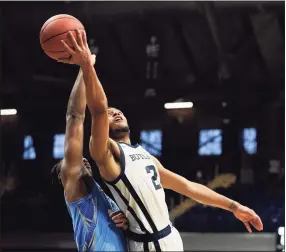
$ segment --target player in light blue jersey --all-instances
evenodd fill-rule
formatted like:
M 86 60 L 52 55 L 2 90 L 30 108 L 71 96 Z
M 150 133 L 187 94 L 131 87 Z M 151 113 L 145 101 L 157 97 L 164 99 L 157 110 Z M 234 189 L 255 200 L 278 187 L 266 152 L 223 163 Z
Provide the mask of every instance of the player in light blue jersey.
M 72 219 L 74 232 L 74 238 L 79 252 L 88 251 L 127 251 L 125 237 L 122 230 L 127 228 L 127 220 L 125 216 L 119 209 L 115 203 L 104 193 L 98 184 L 94 181 L 91 168 L 87 160 L 83 158 L 83 129 L 86 105 L 86 97 L 85 84 L 82 75 L 82 70 L 80 70 L 69 99 L 66 117 L 66 124 L 64 158 L 53 168 L 52 173 L 56 178 L 60 180 L 64 188 L 64 195 L 68 211 Z M 92 56 L 93 64 L 95 63 L 95 56 Z

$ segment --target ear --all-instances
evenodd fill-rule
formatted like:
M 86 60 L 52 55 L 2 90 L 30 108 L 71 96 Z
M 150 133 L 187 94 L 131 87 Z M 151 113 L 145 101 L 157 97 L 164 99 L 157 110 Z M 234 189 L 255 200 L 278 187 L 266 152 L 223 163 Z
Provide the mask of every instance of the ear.
M 58 173 L 58 179 L 61 180 L 61 173 Z

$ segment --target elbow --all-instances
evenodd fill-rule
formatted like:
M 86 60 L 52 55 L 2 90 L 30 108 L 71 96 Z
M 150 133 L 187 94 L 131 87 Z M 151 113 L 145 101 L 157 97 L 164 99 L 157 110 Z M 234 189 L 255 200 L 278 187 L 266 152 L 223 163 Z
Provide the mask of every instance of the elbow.
M 73 181 L 80 179 L 82 175 L 81 171 L 80 166 L 70 166 L 68 170 L 66 167 L 63 167 L 61 170 L 61 174 L 65 177 L 71 179 L 75 180 Z
M 196 183 L 192 182 L 191 182 L 190 181 L 186 187 L 186 193 L 189 197 L 194 199 L 195 200 L 200 202 L 200 198 L 202 194 L 207 188 L 206 186 Z
M 193 182 L 189 181 L 186 179 L 185 179 L 178 183 L 176 187 L 177 187 L 177 192 L 181 194 L 191 198 L 195 198 L 197 194 L 197 188 L 195 187 Z
M 171 180 L 170 182 L 169 180 L 167 184 L 164 180 L 162 184 L 165 189 L 169 189 L 174 191 L 180 194 L 187 196 L 193 193 L 193 190 L 189 184 L 184 181 L 177 181 Z
M 95 116 L 99 114 L 107 113 L 108 106 L 107 101 L 108 100 L 100 100 L 102 101 L 97 101 L 96 103 L 89 105 L 89 109 L 92 116 Z
M 194 195 L 194 191 L 192 187 L 190 185 L 186 184 L 182 184 L 180 188 L 180 193 L 188 197 L 191 197 L 191 199 Z
M 107 156 L 111 154 L 110 149 L 110 145 L 109 140 L 106 145 L 102 145 L 101 147 L 95 147 L 98 146 L 98 142 L 97 144 L 96 141 L 95 142 L 93 136 L 90 140 L 89 147 L 90 154 L 92 158 L 97 164 L 98 165 L 104 165 L 106 159 L 106 155 Z

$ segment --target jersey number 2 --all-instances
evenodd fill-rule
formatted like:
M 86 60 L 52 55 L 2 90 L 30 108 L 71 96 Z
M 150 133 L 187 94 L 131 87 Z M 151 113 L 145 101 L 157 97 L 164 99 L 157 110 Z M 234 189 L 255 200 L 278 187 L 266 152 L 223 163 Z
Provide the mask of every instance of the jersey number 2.
M 155 166 L 151 165 L 147 166 L 145 168 L 147 172 L 147 173 L 151 173 L 152 171 L 153 175 L 152 178 L 151 176 L 152 182 L 156 190 L 160 189 L 163 187 L 159 184 L 157 184 L 157 180 L 158 176 Z

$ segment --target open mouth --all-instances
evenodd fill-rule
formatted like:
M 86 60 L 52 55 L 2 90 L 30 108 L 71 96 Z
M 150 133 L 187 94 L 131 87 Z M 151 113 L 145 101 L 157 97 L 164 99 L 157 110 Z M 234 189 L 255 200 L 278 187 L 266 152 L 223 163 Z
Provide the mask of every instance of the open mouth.
M 115 122 L 118 122 L 124 120 L 120 117 L 116 117 L 115 120 Z

